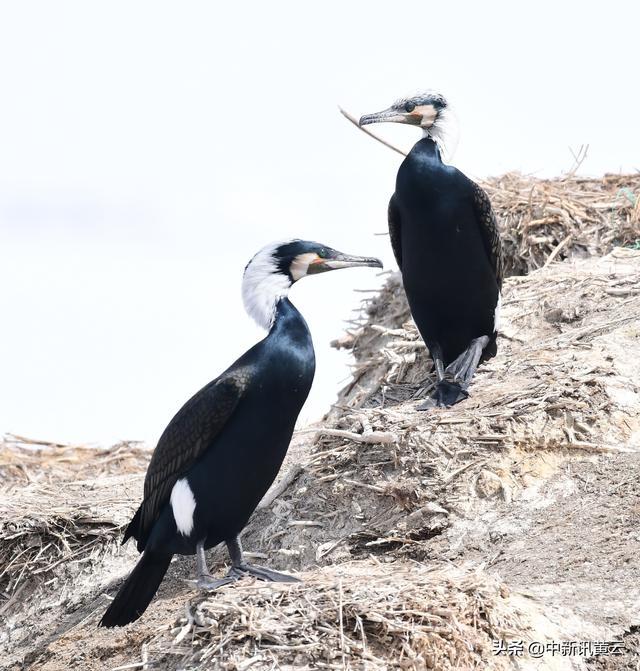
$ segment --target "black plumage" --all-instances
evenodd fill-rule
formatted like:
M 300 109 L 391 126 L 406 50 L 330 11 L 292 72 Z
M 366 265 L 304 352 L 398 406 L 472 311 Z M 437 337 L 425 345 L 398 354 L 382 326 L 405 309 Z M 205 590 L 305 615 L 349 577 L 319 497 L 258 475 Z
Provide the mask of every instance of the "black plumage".
M 496 355 L 496 339 L 503 271 L 501 243 L 496 220 L 487 194 L 475 183 L 454 167 L 443 163 L 438 142 L 447 110 L 447 103 L 441 95 L 428 93 L 398 102 L 383 112 L 362 117 L 359 124 L 388 121 L 421 125 L 425 136 L 416 143 L 398 169 L 395 192 L 389 202 L 388 217 L 390 238 L 395 257 L 402 274 L 404 286 L 413 317 L 434 361 L 437 378 L 436 388 L 431 398 L 419 407 L 425 409 L 434 405 L 450 405 L 467 397 L 467 388 L 479 362 Z
M 350 266 L 382 266 L 377 259 L 347 256 L 320 244 L 296 240 L 269 246 L 254 257 L 245 270 L 243 291 L 247 309 L 270 333 L 244 354 L 221 375 L 198 392 L 182 407 L 163 432 L 150 463 L 145 480 L 143 501 L 127 529 L 123 541 L 133 537 L 143 555 L 101 620 L 101 626 L 121 626 L 138 618 L 147 607 L 159 586 L 174 554 L 196 554 L 200 588 L 214 589 L 248 573 L 264 580 L 293 581 L 293 577 L 264 568 L 248 565 L 243 560 L 239 535 L 255 508 L 274 480 L 285 456 L 297 417 L 307 397 L 315 373 L 315 357 L 310 332 L 302 316 L 287 297 L 289 286 L 304 275 Z M 227 577 L 215 580 L 207 571 L 203 550 L 225 541 L 232 560 L 232 567 Z

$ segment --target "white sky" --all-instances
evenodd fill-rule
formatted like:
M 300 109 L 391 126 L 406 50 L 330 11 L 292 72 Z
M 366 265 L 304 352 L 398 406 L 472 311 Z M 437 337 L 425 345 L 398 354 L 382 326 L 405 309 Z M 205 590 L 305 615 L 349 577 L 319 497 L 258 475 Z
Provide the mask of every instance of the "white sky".
M 462 136 L 453 163 L 473 176 L 516 170 L 554 176 L 572 165 L 568 146 L 591 145 L 583 173 L 640 169 L 638 54 L 639 3 L 625 2 L 321 2 L 125 2 L 4 0 L 0 6 L 0 429 L 48 439 L 101 442 L 124 438 L 154 441 L 173 414 L 191 394 L 220 372 L 262 335 L 243 312 L 239 291 L 244 264 L 265 242 L 289 236 L 315 239 L 347 252 L 378 255 L 393 268 L 387 239 L 373 235 L 386 229 L 386 209 L 400 157 L 360 134 L 337 113 L 339 103 L 357 115 L 382 109 L 404 94 L 435 87 L 456 107 Z M 292 297 L 311 325 L 318 355 L 316 384 L 302 417 L 312 420 L 326 410 L 347 374 L 347 357 L 327 347 L 361 296 L 351 289 L 377 286 L 373 270 L 351 270 L 305 280 L 295 287 Z M 414 128 L 381 126 L 375 129 L 407 149 L 419 136 Z

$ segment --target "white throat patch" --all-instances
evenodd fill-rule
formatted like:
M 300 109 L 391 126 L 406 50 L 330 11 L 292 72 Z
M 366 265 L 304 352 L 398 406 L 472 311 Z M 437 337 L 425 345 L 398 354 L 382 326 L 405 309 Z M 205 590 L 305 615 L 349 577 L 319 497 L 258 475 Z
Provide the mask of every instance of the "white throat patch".
M 278 270 L 273 254 L 285 242 L 275 242 L 264 248 L 254 256 L 245 269 L 242 287 L 242 295 L 245 308 L 248 314 L 262 327 L 269 330 L 273 323 L 277 303 L 283 297 L 287 295 L 291 285 L 291 279 Z
M 320 258 L 314 253 L 304 253 L 297 256 L 293 261 L 290 268 L 290 271 L 294 281 L 297 281 L 306 275 L 309 269 L 309 265 Z
M 454 112 L 448 106 L 439 112 L 438 116 L 432 124 L 428 127 L 423 127 L 423 133 L 424 137 L 431 137 L 437 144 L 444 162 L 448 162 L 452 159 L 458 144 L 459 136 L 459 131 L 458 120 Z

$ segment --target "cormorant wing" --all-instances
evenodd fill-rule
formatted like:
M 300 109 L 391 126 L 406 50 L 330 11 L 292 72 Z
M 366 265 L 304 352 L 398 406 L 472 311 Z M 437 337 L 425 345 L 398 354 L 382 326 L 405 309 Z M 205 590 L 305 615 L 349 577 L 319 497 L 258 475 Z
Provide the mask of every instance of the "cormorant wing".
M 393 194 L 389 202 L 388 209 L 388 224 L 390 240 L 392 248 L 395 258 L 400 270 L 402 270 L 402 258 L 401 235 L 401 226 L 400 213 L 395 198 L 395 194 Z
M 144 498 L 139 510 L 126 532 L 123 542 L 132 535 L 144 545 L 147 537 L 163 506 L 169 499 L 173 486 L 210 446 L 231 416 L 249 386 L 252 368 L 245 366 L 230 369 L 196 393 L 178 412 L 171 421 L 160 438 L 148 468 L 144 485 Z
M 495 274 L 498 287 L 501 291 L 503 276 L 503 259 L 501 239 L 499 233 L 497 220 L 494 213 L 488 196 L 484 190 L 477 184 L 469 179 L 473 188 L 473 204 L 483 243 L 488 257 Z

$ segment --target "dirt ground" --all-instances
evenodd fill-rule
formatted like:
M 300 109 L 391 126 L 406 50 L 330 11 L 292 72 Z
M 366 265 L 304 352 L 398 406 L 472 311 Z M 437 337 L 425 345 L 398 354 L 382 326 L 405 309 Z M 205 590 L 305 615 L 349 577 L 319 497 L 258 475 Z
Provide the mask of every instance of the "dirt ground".
M 131 460 L 106 450 L 99 461 L 88 454 L 45 448 L 39 467 L 31 446 L 5 443 L 0 452 L 0 514 L 0 590 L 0 667 L 9 670 L 204 669 L 639 669 L 640 580 L 640 252 L 618 248 L 605 257 L 558 263 L 506 282 L 503 305 L 504 321 L 498 356 L 480 369 L 464 404 L 423 414 L 414 409 L 431 377 L 428 356 L 409 317 L 397 276 L 366 308 L 361 325 L 339 340 L 355 352 L 353 379 L 323 422 L 300 432 L 267 504 L 257 511 L 243 537 L 258 562 L 297 573 L 303 584 L 273 586 L 246 580 L 211 594 L 198 593 L 192 583 L 194 559 L 177 557 L 149 609 L 139 621 L 118 631 L 95 628 L 110 598 L 136 558 L 135 550 L 116 543 L 138 500 L 148 452 L 139 447 Z M 501 643 L 543 643 L 622 641 L 622 655 L 494 654 Z M 225 555 L 215 549 L 211 554 L 212 569 L 222 573 Z M 28 501 L 43 500 L 37 515 Z

